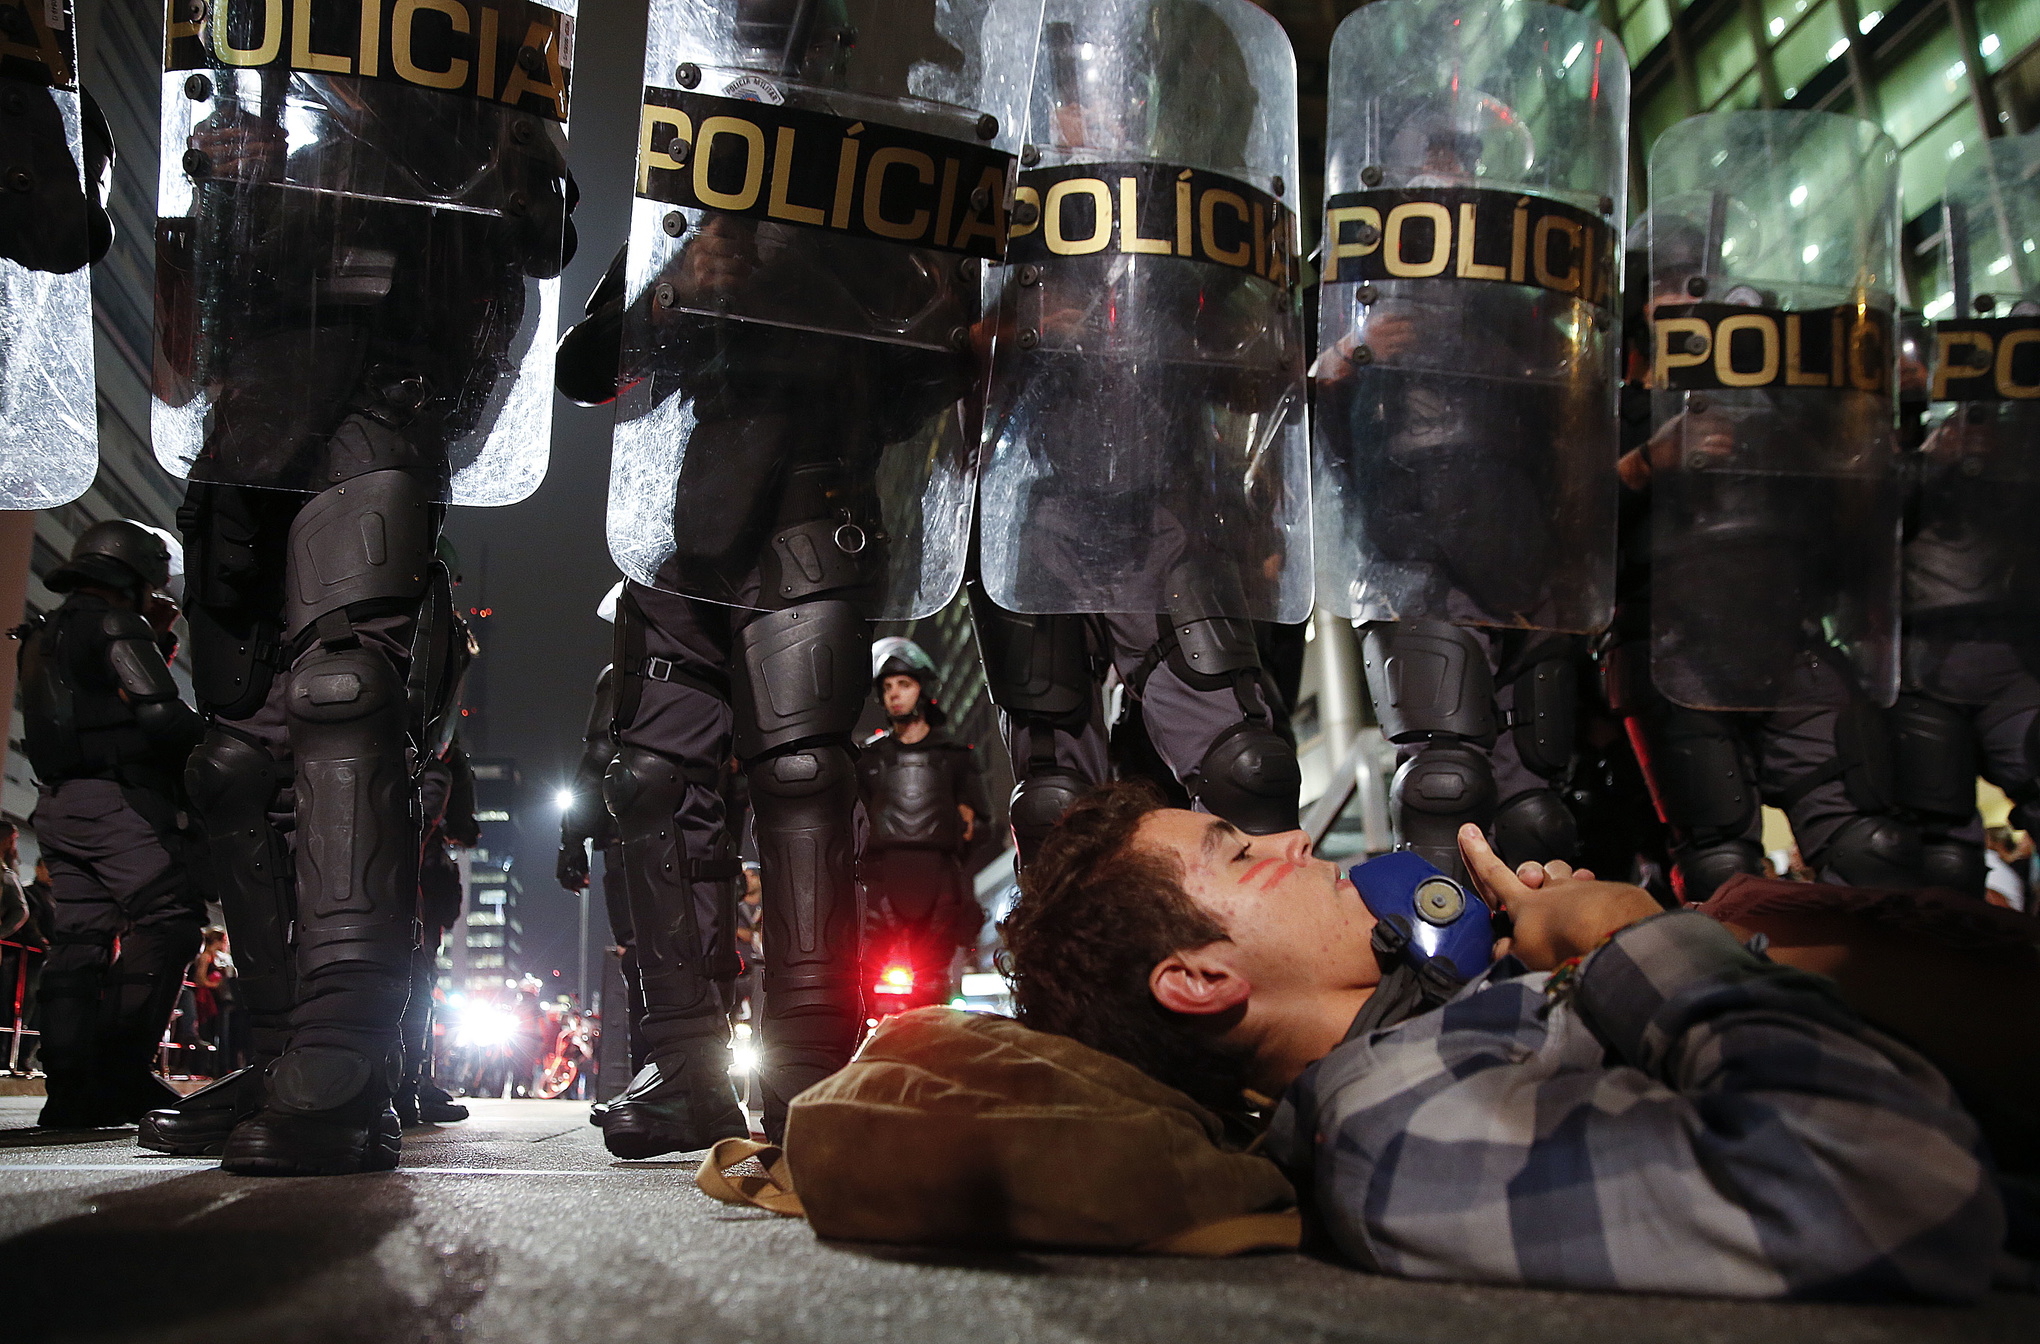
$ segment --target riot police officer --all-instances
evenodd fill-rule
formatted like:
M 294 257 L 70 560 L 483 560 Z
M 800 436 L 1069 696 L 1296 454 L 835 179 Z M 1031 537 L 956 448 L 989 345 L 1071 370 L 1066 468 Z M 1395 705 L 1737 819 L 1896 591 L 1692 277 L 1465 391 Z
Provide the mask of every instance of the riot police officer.
M 446 743 L 422 770 L 418 788 L 422 835 L 419 875 L 420 941 L 413 953 L 409 996 L 401 1022 L 404 1076 L 391 1103 L 402 1125 L 455 1123 L 469 1118 L 469 1110 L 433 1081 L 435 999 L 438 957 L 446 935 L 461 920 L 463 897 L 459 867 L 449 847 L 473 848 L 481 838 L 475 813 L 473 771 L 457 736 Z
M 858 760 L 858 783 L 868 825 L 858 866 L 870 923 L 866 933 L 878 963 L 904 965 L 912 977 L 910 985 L 883 985 L 883 989 L 910 989 L 912 1003 L 946 1003 L 949 967 L 957 948 L 973 946 L 984 917 L 960 861 L 987 810 L 973 748 L 946 732 L 935 666 L 925 651 L 910 640 L 894 636 L 873 645 L 873 689 L 887 715 L 888 726 L 863 743 Z
M 1577 857 L 1577 827 L 1559 791 L 1572 760 L 1579 638 L 1608 620 L 1615 544 L 1614 261 L 1626 170 L 1628 78 L 1615 37 L 1589 18 L 1552 7 L 1386 0 L 1347 17 L 1332 44 L 1324 283 L 1320 307 L 1315 508 L 1320 601 L 1362 626 L 1367 681 L 1385 733 L 1403 757 L 1392 788 L 1399 842 L 1450 872 L 1462 871 L 1455 836 L 1462 823 L 1479 823 L 1510 862 Z
M 1284 200 L 1296 175 L 1294 59 L 1280 25 L 1245 2 L 1050 0 L 1035 74 L 1012 252 L 1004 271 L 975 574 L 969 584 L 974 624 L 1017 773 L 1010 818 L 1022 863 L 1081 790 L 1106 776 L 1108 754 L 1101 688 L 1116 672 L 1160 758 L 1197 805 L 1257 834 L 1296 827 L 1300 778 L 1280 696 L 1260 659 L 1254 621 L 1298 621 L 1310 608 L 1300 312 L 1294 277 L 1294 217 Z
M 2040 390 L 2040 269 L 2026 244 L 2040 235 L 2039 137 L 1989 139 L 1952 169 L 1944 202 L 1943 238 L 1951 289 L 1933 335 L 1929 391 L 1941 414 L 1910 463 L 1916 476 L 1903 562 L 1904 635 L 1901 690 L 1892 714 L 1898 798 L 1922 829 L 1924 878 L 1932 884 L 1981 896 L 1987 876 L 1974 782 L 1981 774 L 2013 800 L 2012 825 L 2030 832 L 2040 828 L 2040 539 L 2033 525 L 2040 502 L 2040 419 L 2032 400 Z
M 610 1150 L 635 1156 L 703 1145 L 744 1128 L 727 1080 L 729 1028 L 719 984 L 736 974 L 726 911 L 740 873 L 720 799 L 724 761 L 741 761 L 757 828 L 768 961 L 761 1069 L 765 1132 L 777 1136 L 790 1098 L 845 1062 L 862 1027 L 854 853 L 853 729 L 862 704 L 870 619 L 926 616 L 950 598 L 960 577 L 979 378 L 970 348 L 979 315 L 978 264 L 1001 253 L 1014 118 L 1005 100 L 1035 40 L 1039 0 L 974 0 L 962 6 L 894 5 L 770 0 L 689 1 L 685 22 L 653 22 L 631 247 L 585 327 L 588 350 L 622 351 L 614 384 L 567 375 L 566 385 L 600 398 L 619 386 L 610 523 L 611 552 L 630 579 L 618 619 L 618 752 L 605 789 L 621 837 L 652 1062 L 601 1117 Z M 690 715 L 684 737 L 659 737 L 647 717 L 669 703 Z M 664 1063 L 655 1029 L 676 1037 Z M 562 366 L 581 362 L 571 335 Z
M 602 861 L 601 883 L 603 904 L 611 932 L 611 946 L 617 951 L 625 997 L 626 1056 L 632 1077 L 641 1072 L 647 1061 L 644 1027 L 645 999 L 636 956 L 634 929 L 622 867 L 622 856 L 614 822 L 602 800 L 603 781 L 617 754 L 615 734 L 617 680 L 613 663 L 603 667 L 597 678 L 583 736 L 583 749 L 570 783 L 571 801 L 561 812 L 561 839 L 556 861 L 556 879 L 565 890 L 578 894 L 590 885 L 590 849 L 600 853 Z M 596 612 L 603 621 L 614 625 L 625 585 L 620 581 L 603 598 Z M 608 1110 L 608 1101 L 598 1101 L 591 1113 L 591 1123 Z
M 1894 471 L 1892 309 L 1896 156 L 1872 124 L 1824 113 L 1738 112 L 1691 119 L 1666 134 L 1652 150 L 1652 209 L 1648 217 L 1652 416 L 1618 467 L 1633 500 L 1622 609 L 1603 655 L 1610 702 L 1623 717 L 1672 839 L 1679 895 L 1699 902 L 1734 874 L 1765 872 L 1759 803 L 1785 811 L 1804 861 L 1829 882 L 1907 886 L 1920 881 L 1917 831 L 1896 815 L 1888 740 L 1879 707 L 1895 692 L 1898 501 Z
M 204 822 L 251 1020 L 252 1067 L 149 1118 L 142 1142 L 170 1152 L 223 1152 L 228 1171 L 307 1176 L 395 1165 L 401 1127 L 390 1103 L 403 1075 L 401 1023 L 417 945 L 419 829 L 414 771 L 444 738 L 458 671 L 448 570 L 433 549 L 445 505 L 513 503 L 544 475 L 551 350 L 540 327 L 571 241 L 563 144 L 573 17 L 535 2 L 517 24 L 450 25 L 398 7 L 372 17 L 400 24 L 415 61 L 335 74 L 306 31 L 274 32 L 252 49 L 240 0 L 227 0 L 204 22 L 170 24 L 163 105 L 165 142 L 186 144 L 180 170 L 163 177 L 154 430 L 159 460 L 192 483 L 180 518 L 192 554 L 194 680 L 210 729 L 191 766 L 191 794 Z M 298 5 L 279 20 L 384 43 L 390 33 Z M 457 89 L 413 76 L 431 70 L 466 72 Z M 474 60 L 472 33 L 495 36 L 496 50 Z
M 57 610 L 21 629 L 21 687 L 26 751 L 40 787 L 32 822 L 54 887 L 54 925 L 39 994 L 41 1057 L 49 1094 L 39 1123 L 57 1129 L 132 1123 L 150 1108 L 176 1099 L 176 1093 L 152 1074 L 156 1051 L 180 991 L 183 972 L 200 945 L 205 910 L 186 870 L 178 794 L 183 761 L 204 731 L 196 714 L 180 697 L 161 648 L 176 609 L 162 593 L 171 584 L 172 552 L 156 531 L 120 519 L 90 526 L 45 583 L 67 597 Z
M 97 469 L 96 402 L 89 266 L 104 257 L 114 236 L 105 201 L 114 152 L 110 131 L 95 101 L 78 87 L 72 0 L 0 8 L 0 177 L 9 187 L 0 197 L 0 309 L 8 328 L 0 346 L 0 509 L 39 509 L 68 503 L 89 488 Z

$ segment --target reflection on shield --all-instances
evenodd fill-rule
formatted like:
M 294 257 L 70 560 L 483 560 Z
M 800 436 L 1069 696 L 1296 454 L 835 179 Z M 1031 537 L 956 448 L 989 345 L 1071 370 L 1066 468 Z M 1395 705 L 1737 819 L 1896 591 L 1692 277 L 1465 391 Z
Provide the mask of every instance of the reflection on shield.
M 981 498 L 981 568 L 989 596 L 1008 610 L 1039 613 L 1188 611 L 1298 621 L 1310 610 L 1307 453 L 1293 213 L 1286 202 L 1296 180 L 1295 72 L 1287 39 L 1268 15 L 1240 0 L 1051 0 L 1035 75 L 1011 250 L 1004 272 Z
M 8 10 L 7 50 L 0 52 L 0 96 L 8 108 L 10 160 L 32 185 L 0 192 L 0 510 L 53 508 L 77 498 L 92 484 L 98 464 L 89 260 L 92 251 L 84 127 L 77 83 L 69 0 Z
M 1588 17 L 1545 6 L 1453 5 L 1381 0 L 1342 23 L 1332 49 L 1323 288 L 1318 333 L 1315 493 L 1318 599 L 1354 621 L 1441 620 L 1463 625 L 1585 632 L 1604 626 L 1612 611 L 1615 526 L 1616 229 L 1623 216 L 1628 84 L 1619 44 Z
M 1824 703 L 1813 668 L 1844 665 L 1867 696 L 1888 705 L 1896 691 L 1899 494 L 1894 469 L 1896 150 L 1869 122 L 1823 113 L 1747 112 L 1694 117 L 1666 134 L 1651 153 L 1654 432 L 1648 448 L 1652 485 L 1652 672 L 1657 688 L 1677 703 L 1700 709 L 1753 710 L 1818 707 Z
M 612 556 L 633 581 L 721 603 L 770 609 L 820 589 L 857 599 L 874 618 L 922 616 L 945 603 L 960 583 L 969 533 L 974 440 L 982 413 L 983 270 L 1003 252 L 1022 70 L 1039 24 L 1040 0 L 933 0 L 901 8 L 863 0 L 794 5 L 766 0 L 660 1 L 652 9 L 612 465 L 609 529 Z
M 357 7 L 220 1 L 198 19 L 170 24 L 162 95 L 153 430 L 158 460 L 177 477 L 312 492 L 367 470 L 396 466 L 438 477 L 447 502 L 496 506 L 526 497 L 543 478 L 548 454 L 554 331 L 566 229 L 565 125 L 572 44 L 571 4 L 505 0 L 456 22 L 419 23 L 415 6 L 373 11 L 378 23 L 336 21 Z

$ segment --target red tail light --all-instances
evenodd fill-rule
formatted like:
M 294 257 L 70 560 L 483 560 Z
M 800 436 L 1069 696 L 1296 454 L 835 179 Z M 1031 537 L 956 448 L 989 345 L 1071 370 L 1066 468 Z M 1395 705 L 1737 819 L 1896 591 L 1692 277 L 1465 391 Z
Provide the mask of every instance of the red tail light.
M 915 985 L 915 976 L 912 968 L 906 964 L 895 963 L 888 966 L 882 971 L 874 988 L 875 993 L 885 995 L 907 995 L 912 993 Z

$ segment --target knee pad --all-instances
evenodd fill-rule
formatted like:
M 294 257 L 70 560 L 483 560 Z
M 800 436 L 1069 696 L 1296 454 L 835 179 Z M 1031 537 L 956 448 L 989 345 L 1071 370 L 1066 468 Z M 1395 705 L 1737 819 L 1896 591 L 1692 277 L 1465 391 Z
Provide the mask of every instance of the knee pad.
M 1512 740 L 1525 767 L 1547 780 L 1559 776 L 1571 763 L 1575 746 L 1578 682 L 1577 670 L 1569 640 L 1559 650 L 1565 656 L 1547 657 L 1528 666 L 1511 683 L 1512 705 L 1509 717 Z
M 1498 806 L 1492 826 L 1496 852 L 1512 868 L 1529 861 L 1544 862 L 1560 859 L 1570 864 L 1577 861 L 1579 846 L 1578 822 L 1560 796 L 1551 789 L 1532 789 L 1515 795 Z
M 747 762 L 770 751 L 802 742 L 847 735 L 855 728 L 869 693 L 869 625 L 852 602 L 816 601 L 759 616 L 743 628 L 737 639 L 737 674 L 733 680 L 736 754 Z
M 712 765 L 690 765 L 643 747 L 625 743 L 611 761 L 603 781 L 605 799 L 616 821 L 623 848 L 625 922 L 629 925 L 643 975 L 651 980 L 688 973 L 703 981 L 734 976 L 723 949 L 734 933 L 718 922 L 713 940 L 705 937 L 694 884 L 729 881 L 741 876 L 741 864 L 731 855 L 727 832 L 717 832 L 692 852 L 675 819 L 689 785 L 716 788 L 722 778 Z M 678 1003 L 707 993 L 701 984 L 675 982 L 666 997 Z
M 1004 712 L 1072 732 L 1081 731 L 1090 719 L 1094 680 L 1085 618 L 1073 615 L 1032 615 L 1008 611 L 992 602 L 975 580 L 968 585 L 973 628 L 983 659 L 988 691 L 994 703 Z
M 302 977 L 348 963 L 368 966 L 387 976 L 406 977 L 416 932 L 418 829 L 408 771 L 405 686 L 388 659 L 375 648 L 316 649 L 293 672 L 287 693 L 289 732 L 296 761 L 298 968 Z
M 1918 694 L 1900 694 L 1889 713 L 1895 802 L 1910 811 L 1947 819 L 1967 819 L 1976 808 L 1976 780 L 1980 771 L 1976 744 L 1967 714 L 1956 706 Z
M 1073 770 L 1057 766 L 1029 767 L 1014 789 L 1009 806 L 1009 822 L 1016 844 L 1016 862 L 1021 871 L 1033 857 L 1048 833 L 1067 811 L 1092 786 L 1089 781 Z
M 422 475 L 391 468 L 357 476 L 314 497 L 293 520 L 290 530 L 285 613 L 285 638 L 294 641 L 323 616 L 368 601 L 417 600 L 424 593 L 433 556 L 436 521 L 432 488 Z
M 1695 844 L 1682 850 L 1676 855 L 1675 880 L 1680 897 L 1688 903 L 1697 904 L 1709 899 L 1719 887 L 1733 877 L 1742 874 L 1765 876 L 1769 872 L 1760 843 L 1751 840 L 1735 838 Z
M 1803 856 L 1823 880 L 1849 885 L 1879 887 L 1913 887 L 1921 884 L 1923 860 L 1921 841 L 1917 829 L 1897 819 L 1884 816 L 1857 816 L 1844 823 L 1817 853 Z
M 1980 899 L 1985 891 L 1988 874 L 1988 867 L 1982 845 L 1953 838 L 1943 837 L 1924 841 L 1921 846 L 1920 875 L 1924 885 L 1950 890 Z
M 1208 810 L 1250 834 L 1266 835 L 1299 828 L 1300 771 L 1293 745 L 1267 727 L 1243 722 L 1222 733 L 1205 753 L 1193 775 L 1186 781 L 1194 798 Z
M 1458 827 L 1469 822 L 1485 828 L 1492 819 L 1497 799 L 1492 767 L 1484 750 L 1466 742 L 1435 741 L 1423 744 L 1398 770 L 1391 786 L 1391 798 L 1403 847 L 1414 851 L 1444 871 L 1458 876 L 1464 872 L 1457 846 Z
M 1411 620 L 1394 623 L 1371 623 L 1364 628 L 1363 657 L 1368 688 L 1385 736 L 1392 742 L 1403 744 L 1440 734 L 1490 748 L 1495 740 L 1494 685 L 1485 647 L 1473 632 L 1443 622 Z
M 1712 715 L 1699 711 L 1672 710 L 1652 722 L 1646 736 L 1653 757 L 1649 762 L 1667 822 L 1684 835 L 1705 843 L 1739 838 L 1757 821 L 1759 804 L 1743 748 L 1724 722 Z M 1757 849 L 1757 864 L 1761 867 L 1761 849 Z

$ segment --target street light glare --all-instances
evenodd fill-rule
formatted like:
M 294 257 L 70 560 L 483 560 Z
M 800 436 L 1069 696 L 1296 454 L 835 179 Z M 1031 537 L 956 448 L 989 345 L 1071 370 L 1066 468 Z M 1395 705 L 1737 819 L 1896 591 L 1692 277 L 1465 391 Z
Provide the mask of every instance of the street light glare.
M 570 810 L 574 805 L 576 799 L 572 790 L 563 788 L 556 791 L 554 802 L 557 809 L 563 812 Z

